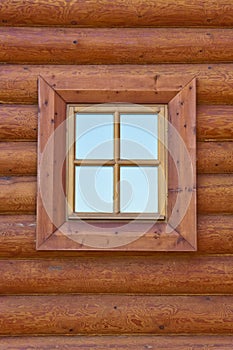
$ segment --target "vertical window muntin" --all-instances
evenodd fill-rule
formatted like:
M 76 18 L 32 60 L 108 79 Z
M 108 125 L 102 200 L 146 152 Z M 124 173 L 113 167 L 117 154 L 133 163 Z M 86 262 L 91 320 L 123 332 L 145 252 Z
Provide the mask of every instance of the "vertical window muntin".
M 99 106 L 89 105 L 67 105 L 67 135 L 67 148 L 68 152 L 67 163 L 67 196 L 68 200 L 67 219 L 124 219 L 157 219 L 166 220 L 167 186 L 167 105 L 126 106 L 114 105 Z M 113 212 L 75 212 L 75 194 L 76 192 L 75 169 L 78 165 L 79 167 L 86 166 L 113 167 Z M 147 212 L 143 213 L 137 212 L 120 212 L 120 175 L 122 167 L 158 168 L 158 181 L 157 185 L 158 193 L 158 212 Z M 82 115 L 88 114 L 113 115 L 113 159 L 76 159 L 77 152 L 76 151 L 77 144 L 76 139 L 76 120 L 79 113 Z M 153 159 L 122 159 L 120 147 L 121 139 L 121 115 L 155 115 L 157 118 L 157 131 L 158 135 L 157 144 L 157 151 L 158 157 Z

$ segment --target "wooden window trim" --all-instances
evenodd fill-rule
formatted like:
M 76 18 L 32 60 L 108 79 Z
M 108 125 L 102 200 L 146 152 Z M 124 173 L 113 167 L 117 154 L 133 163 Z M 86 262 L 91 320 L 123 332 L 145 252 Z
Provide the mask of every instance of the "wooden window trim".
M 39 122 L 38 145 L 38 184 L 37 207 L 37 250 L 107 250 L 130 251 L 195 251 L 197 247 L 196 208 L 196 81 L 194 77 L 175 75 L 171 77 L 157 76 L 152 72 L 143 76 L 138 80 L 136 74 L 129 69 L 128 78 L 121 81 L 120 89 L 116 89 L 117 84 L 101 71 L 93 76 L 76 76 L 65 80 L 58 75 L 39 76 Z M 123 102 L 143 104 L 168 104 L 168 115 L 169 121 L 177 131 L 186 145 L 192 166 L 192 184 L 187 183 L 186 171 L 182 166 L 182 150 L 176 147 L 172 158 L 168 156 L 168 216 L 170 215 L 175 204 L 178 194 L 180 199 L 177 215 L 186 203 L 186 199 L 191 196 L 186 213 L 177 227 L 170 226 L 166 223 L 157 222 L 140 237 L 125 245 L 114 247 L 106 245 L 105 247 L 93 247 L 86 244 L 90 239 L 97 240 L 101 238 L 108 241 L 108 234 L 117 234 L 114 224 L 102 221 L 87 231 L 84 223 L 66 219 L 66 204 L 64 200 L 65 176 L 65 167 L 63 161 L 65 157 L 66 134 L 63 130 L 56 137 L 52 136 L 66 118 L 66 112 L 67 104 L 77 103 L 100 103 Z M 121 232 L 126 235 L 133 234 L 137 237 L 138 232 L 145 232 L 145 223 L 135 223 L 130 232 L 122 227 Z M 52 211 L 52 216 L 48 214 L 41 194 L 45 185 L 42 180 L 46 178 L 47 198 Z M 43 154 L 49 139 L 51 140 L 51 151 L 46 162 L 43 164 Z M 58 174 L 61 167 L 63 171 L 62 181 L 60 181 Z M 176 171 L 176 165 L 179 169 L 179 181 L 177 176 L 172 176 Z M 175 142 L 171 133 L 169 134 L 169 143 Z M 102 227 L 107 228 L 108 233 L 102 232 Z
M 120 104 L 104 105 L 106 106 L 86 105 L 67 105 L 67 136 L 68 140 L 67 149 L 67 173 L 66 189 L 68 200 L 68 212 L 67 219 L 111 219 L 111 220 L 138 219 L 138 213 L 120 213 L 119 183 L 120 177 L 120 166 L 143 166 L 154 167 L 158 169 L 158 213 L 147 213 L 141 214 L 139 220 L 156 220 L 164 220 L 166 215 L 167 181 L 165 186 L 163 185 L 164 181 L 163 175 L 167 178 L 166 154 L 167 114 L 167 105 L 147 105 L 148 111 L 145 106 L 131 105 L 131 107 Z M 114 193 L 114 209 L 113 213 L 76 213 L 74 209 L 75 205 L 74 174 L 75 170 L 75 166 L 112 166 L 114 175 L 113 183 Z M 75 159 L 76 139 L 75 132 L 76 128 L 75 120 L 75 116 L 77 112 L 86 113 L 105 113 L 112 114 L 114 126 L 113 131 L 114 153 L 112 160 L 97 159 L 93 160 L 85 159 Z M 120 114 L 127 112 L 128 113 L 138 114 L 145 113 L 157 115 L 158 123 L 158 159 L 136 159 L 132 160 L 124 159 L 120 159 Z

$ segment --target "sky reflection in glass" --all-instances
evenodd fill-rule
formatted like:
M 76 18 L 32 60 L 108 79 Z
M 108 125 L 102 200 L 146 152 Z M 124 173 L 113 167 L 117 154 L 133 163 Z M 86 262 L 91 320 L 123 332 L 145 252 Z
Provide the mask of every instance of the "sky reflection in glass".
M 121 193 L 120 202 L 121 212 L 136 213 L 141 213 L 145 212 L 149 213 L 158 212 L 158 167 L 121 167 L 120 178 L 121 176 L 120 193 Z
M 121 159 L 158 159 L 158 119 L 157 114 L 121 114 L 120 120 L 121 120 L 120 134 L 121 136 Z
M 114 172 L 112 166 L 75 166 L 75 212 L 96 213 L 100 212 L 113 213 L 113 200 Z M 158 168 L 150 166 L 120 166 L 120 209 L 122 213 L 154 213 L 158 212 Z M 76 159 L 94 159 L 114 159 L 114 115 L 110 113 L 106 114 L 96 113 L 76 113 L 76 140 L 75 155 Z M 158 159 L 158 114 L 120 114 L 120 155 L 121 159 L 137 160 Z
M 75 212 L 113 212 L 113 167 L 107 166 L 103 167 L 95 166 L 75 166 Z
M 114 118 L 113 114 L 81 113 L 76 113 L 76 150 L 75 155 L 76 159 L 113 159 L 113 124 Z

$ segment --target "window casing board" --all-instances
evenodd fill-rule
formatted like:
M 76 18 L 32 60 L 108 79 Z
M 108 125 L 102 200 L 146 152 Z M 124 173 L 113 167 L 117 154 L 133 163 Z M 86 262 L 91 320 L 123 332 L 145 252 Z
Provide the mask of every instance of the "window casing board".
M 155 251 L 193 251 L 197 250 L 196 227 L 196 81 L 194 77 L 175 75 L 170 80 L 165 76 L 158 76 L 156 92 L 151 86 L 151 78 L 148 74 L 140 78 L 140 83 L 142 87 L 138 86 L 137 76 L 133 75 L 128 80 L 124 78 L 120 91 L 102 72 L 92 77 L 91 80 L 74 77 L 71 81 L 49 76 L 39 77 L 39 122 L 38 145 L 38 185 L 37 208 L 37 250 L 82 250 Z M 125 224 L 108 220 L 100 220 L 87 226 L 85 220 L 73 220 L 67 219 L 66 210 L 66 148 L 67 138 L 66 127 L 60 126 L 66 124 L 67 112 L 67 106 L 71 104 L 81 104 L 123 102 L 127 103 L 146 104 L 168 104 L 168 183 L 167 216 L 166 222 L 156 221 L 152 223 L 134 220 Z M 51 83 L 56 79 L 56 84 Z

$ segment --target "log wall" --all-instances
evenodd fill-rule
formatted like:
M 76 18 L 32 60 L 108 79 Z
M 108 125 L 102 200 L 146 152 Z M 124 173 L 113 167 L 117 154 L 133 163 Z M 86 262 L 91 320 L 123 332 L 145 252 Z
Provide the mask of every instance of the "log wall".
M 112 349 L 231 350 L 233 342 L 233 198 L 233 5 L 231 0 L 192 1 L 184 0 L 113 1 L 110 6 L 107 0 L 54 1 L 40 0 L 20 1 L 2 0 L 0 4 L 0 303 L 0 350 L 50 349 L 92 349 L 103 350 Z M 125 72 L 131 70 L 140 82 L 148 74 L 171 76 L 175 74 L 197 76 L 197 153 L 198 193 L 198 251 L 193 253 L 79 252 L 44 252 L 35 250 L 37 159 L 37 80 L 39 75 L 46 75 L 52 84 L 56 84 L 56 76 L 63 77 L 71 84 L 74 76 L 78 76 L 81 83 L 101 70 L 106 76 L 127 79 Z

